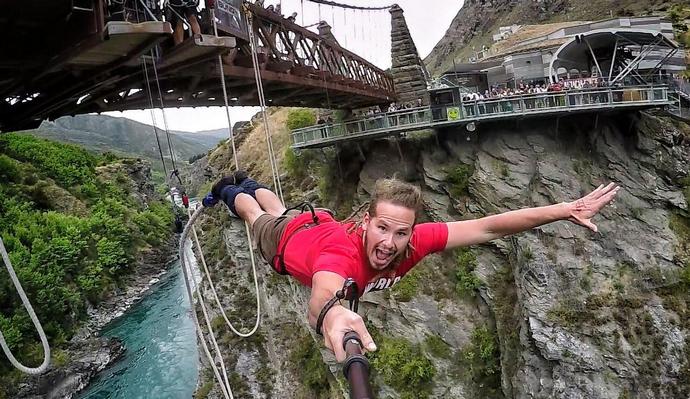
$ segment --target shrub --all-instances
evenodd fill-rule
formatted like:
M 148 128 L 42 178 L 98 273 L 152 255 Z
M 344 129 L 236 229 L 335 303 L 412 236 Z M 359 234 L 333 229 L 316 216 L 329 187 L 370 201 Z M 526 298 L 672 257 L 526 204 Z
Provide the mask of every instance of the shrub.
M 448 344 L 443 341 L 442 338 L 437 335 L 430 335 L 426 337 L 426 338 L 424 343 L 428 351 L 434 356 L 441 358 L 449 358 L 451 355 L 451 349 Z
M 206 154 L 205 152 L 203 153 L 201 153 L 194 155 L 188 159 L 188 163 L 191 164 L 207 155 Z
M 492 330 L 485 326 L 475 328 L 473 332 L 469 344 L 464 347 L 460 352 L 460 357 L 459 362 L 467 376 L 476 384 L 476 389 L 482 394 L 481 397 L 494 397 L 501 390 L 500 371 L 500 353 L 497 334 Z
M 468 193 L 467 189 L 469 185 L 469 180 L 472 175 L 474 171 L 471 165 L 464 164 L 460 164 L 447 172 L 447 182 L 451 184 L 450 191 L 451 195 L 458 197 L 460 196 L 467 195 Z
M 384 338 L 378 340 L 380 349 L 372 354 L 372 366 L 383 378 L 384 382 L 398 391 L 402 397 L 427 398 L 430 391 L 430 384 L 436 372 L 435 367 L 431 361 L 424 356 L 419 346 L 413 345 L 404 338 Z
M 16 183 L 21 182 L 21 175 L 17 162 L 7 156 L 3 154 L 0 154 L 0 180 L 4 180 L 8 182 Z
M 288 129 L 293 130 L 314 125 L 316 124 L 316 116 L 314 111 L 310 109 L 303 109 L 294 109 L 289 111 L 286 122 Z
M 690 260 L 687 260 L 684 267 L 681 271 L 680 276 L 680 278 L 681 282 L 687 286 L 690 287 Z
M 407 274 L 396 284 L 392 287 L 392 294 L 394 298 L 398 301 L 403 302 L 409 302 L 415 294 L 417 290 L 419 282 L 419 276 L 414 272 Z
M 481 280 L 473 273 L 476 267 L 476 257 L 470 249 L 466 248 L 461 248 L 457 250 L 455 255 L 457 263 L 456 276 L 457 280 L 456 285 L 456 291 L 462 296 L 473 295 L 475 290 L 477 290 L 482 284 Z
M 290 355 L 290 360 L 292 364 L 296 365 L 298 374 L 303 385 L 307 387 L 314 393 L 319 396 L 328 392 L 330 388 L 328 377 L 329 372 L 317 347 L 310 334 L 303 334 Z

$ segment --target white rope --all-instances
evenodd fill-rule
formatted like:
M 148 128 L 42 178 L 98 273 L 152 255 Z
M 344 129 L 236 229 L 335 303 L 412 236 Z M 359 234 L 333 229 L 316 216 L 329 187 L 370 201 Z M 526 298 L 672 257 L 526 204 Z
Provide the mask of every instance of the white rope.
M 227 317 L 224 309 L 220 303 L 215 288 L 207 271 L 206 271 L 211 288 L 216 302 L 219 307 L 228 327 L 237 335 L 244 338 L 251 336 L 257 331 L 260 323 L 260 302 L 255 258 L 250 231 L 249 225 L 245 220 L 245 229 L 252 267 L 252 272 L 255 286 L 256 300 L 256 306 L 257 314 L 254 326 L 248 333 L 242 333 L 234 327 Z M 230 118 L 228 99 L 222 60 L 220 56 L 218 56 L 220 74 L 223 93 L 230 137 L 232 147 L 235 166 L 235 170 L 239 170 L 239 162 L 236 149 L 234 134 Z M 215 36 L 218 35 L 214 11 L 215 10 L 211 9 L 211 15 L 213 22 Z M 206 270 L 206 263 L 197 238 L 197 243 L 203 266 Z M 197 237 L 196 230 L 194 230 L 195 240 Z M 228 205 L 223 202 L 226 207 Z
M 249 332 L 243 333 L 237 330 L 228 319 L 226 312 L 220 301 L 210 275 L 194 224 L 205 208 L 201 206 L 192 214 L 187 209 L 189 220 L 182 233 L 179 246 L 181 264 L 185 278 L 185 283 L 190 302 L 194 310 L 193 294 L 189 282 L 189 276 L 187 272 L 186 257 L 184 250 L 184 245 L 191 227 L 207 280 L 210 286 L 216 303 L 228 327 L 237 335 L 244 338 L 251 336 L 257 331 L 260 324 L 260 301 L 255 258 L 248 224 L 245 220 L 245 229 L 249 248 L 256 295 L 256 306 L 257 314 L 254 326 Z M 229 383 L 225 366 L 208 314 L 201 292 L 197 291 L 199 301 L 211 341 L 220 360 L 222 375 L 218 369 L 208 347 L 195 311 L 192 311 L 198 334 L 208 360 L 214 372 L 215 378 L 219 382 L 225 398 L 234 399 L 233 393 Z M 233 154 L 235 169 L 239 171 L 239 163 L 229 110 L 229 106 L 222 59 L 219 54 L 218 63 L 230 138 Z M 217 27 L 213 8 L 211 10 L 211 15 L 215 35 L 218 36 Z
M 50 362 L 50 349 L 48 341 L 44 331 L 15 273 L 1 237 L 0 238 L 0 253 L 13 283 L 20 297 L 22 302 L 30 317 L 39 335 L 43 347 L 44 359 L 41 365 L 36 368 L 32 368 L 24 366 L 15 358 L 6 342 L 1 330 L 0 333 L 0 346 L 12 365 L 19 370 L 28 374 L 39 374 L 46 370 Z
M 271 168 L 275 187 L 282 204 L 285 205 L 280 178 L 278 174 L 278 169 L 270 131 L 269 123 L 266 112 L 266 107 L 265 98 L 256 48 L 256 38 L 254 34 L 253 21 L 247 12 L 246 18 L 249 34 L 252 56 L 253 67 L 261 110 L 264 127 L 268 148 L 269 161 Z
M 206 277 L 211 289 L 214 298 L 217 305 L 220 309 L 223 317 L 226 323 L 233 332 L 237 335 L 244 338 L 251 336 L 257 331 L 260 321 L 259 317 L 256 318 L 256 321 L 252 330 L 247 333 L 243 333 L 237 330 L 228 319 L 225 310 L 221 304 L 209 272 L 197 234 L 196 229 L 192 225 L 192 230 L 195 242 L 197 246 Z M 256 269 L 253 268 L 255 291 L 258 295 L 259 290 Z M 257 294 L 257 303 L 256 301 L 257 314 L 260 314 L 260 302 Z M 254 255 L 252 246 L 249 242 L 250 255 L 254 260 Z M 245 222 L 245 224 L 248 230 L 248 225 Z M 188 209 L 188 214 L 191 216 Z M 246 231 L 249 235 L 249 231 Z
M 185 245 L 189 231 L 198 217 L 202 214 L 205 208 L 201 205 L 190 218 L 181 235 L 178 250 L 187 293 L 191 306 L 192 317 L 195 323 L 197 335 L 202 345 L 205 354 L 213 370 L 216 379 L 219 383 L 225 399 L 234 399 L 231 389 L 228 382 L 223 360 L 215 339 L 213 331 L 209 322 L 207 313 L 205 309 L 205 305 L 202 305 L 202 309 L 214 346 L 220 360 L 224 374 L 222 378 L 209 349 L 199 321 L 196 314 L 193 297 L 193 293 L 190 284 L 191 266 L 188 266 L 186 261 L 187 257 L 185 250 Z M 200 303 L 203 303 L 202 295 L 198 295 Z M 187 271 L 187 267 L 190 267 L 190 272 Z

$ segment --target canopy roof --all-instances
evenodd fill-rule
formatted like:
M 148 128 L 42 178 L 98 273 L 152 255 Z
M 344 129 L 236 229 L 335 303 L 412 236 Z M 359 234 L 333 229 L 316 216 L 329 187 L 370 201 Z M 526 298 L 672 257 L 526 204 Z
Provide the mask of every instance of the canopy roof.
M 674 52 L 678 49 L 678 45 L 658 31 L 654 30 L 623 28 L 613 28 L 596 30 L 576 35 L 557 49 L 552 58 L 550 68 L 552 76 L 561 67 L 568 69 L 588 70 L 592 61 L 597 62 L 603 67 L 604 62 L 610 63 L 615 60 L 616 49 L 622 47 L 631 47 L 646 53 L 642 58 L 652 50 L 668 50 L 665 52 Z

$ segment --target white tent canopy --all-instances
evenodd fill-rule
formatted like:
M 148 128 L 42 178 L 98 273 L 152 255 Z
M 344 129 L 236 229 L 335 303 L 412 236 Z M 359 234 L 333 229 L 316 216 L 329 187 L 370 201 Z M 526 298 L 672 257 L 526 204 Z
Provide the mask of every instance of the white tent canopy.
M 586 71 L 594 73 L 601 77 L 607 77 L 610 84 L 618 82 L 627 76 L 631 76 L 641 83 L 646 83 L 645 78 L 637 71 L 642 67 L 648 75 L 652 74 L 671 57 L 678 51 L 678 45 L 658 31 L 641 29 L 623 29 L 600 29 L 577 35 L 559 47 L 552 57 L 549 68 L 549 76 L 552 81 L 558 81 L 558 69 Z

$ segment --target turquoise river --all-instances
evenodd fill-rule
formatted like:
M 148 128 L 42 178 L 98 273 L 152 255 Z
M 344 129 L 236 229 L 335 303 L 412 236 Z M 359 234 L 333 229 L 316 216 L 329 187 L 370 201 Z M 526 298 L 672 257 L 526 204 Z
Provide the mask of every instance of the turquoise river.
M 192 397 L 198 377 L 198 356 L 194 328 L 179 261 L 170 264 L 169 272 L 152 288 L 149 295 L 104 329 L 102 335 L 120 338 L 124 343 L 126 350 L 124 357 L 118 362 L 102 372 L 79 398 L 84 399 L 188 399 Z

